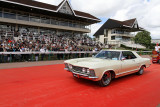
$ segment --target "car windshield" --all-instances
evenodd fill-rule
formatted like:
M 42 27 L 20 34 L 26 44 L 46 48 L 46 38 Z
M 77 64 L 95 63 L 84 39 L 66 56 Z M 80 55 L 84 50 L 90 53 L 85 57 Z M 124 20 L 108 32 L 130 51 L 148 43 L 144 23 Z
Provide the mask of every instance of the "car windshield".
M 101 51 L 94 57 L 97 58 L 106 59 L 115 60 L 119 60 L 120 54 L 120 52 L 116 51 Z

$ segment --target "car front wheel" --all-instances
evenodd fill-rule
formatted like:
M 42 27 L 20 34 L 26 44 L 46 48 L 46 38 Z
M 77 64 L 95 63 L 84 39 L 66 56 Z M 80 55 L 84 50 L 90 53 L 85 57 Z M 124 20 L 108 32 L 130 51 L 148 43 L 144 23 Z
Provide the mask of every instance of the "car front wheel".
M 143 65 L 137 73 L 138 75 L 142 75 L 144 71 L 144 67 Z
M 104 87 L 109 85 L 111 81 L 112 77 L 111 73 L 110 72 L 106 72 L 103 76 L 101 80 L 99 82 L 100 86 Z

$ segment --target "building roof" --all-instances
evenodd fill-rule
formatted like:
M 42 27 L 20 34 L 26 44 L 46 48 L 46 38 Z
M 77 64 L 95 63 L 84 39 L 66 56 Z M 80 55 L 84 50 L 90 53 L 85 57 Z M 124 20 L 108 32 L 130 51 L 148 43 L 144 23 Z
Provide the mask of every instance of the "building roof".
M 49 4 L 36 1 L 32 0 L 0 0 L 1 1 L 10 3 L 24 6 L 33 8 L 45 10 L 53 12 L 56 12 L 57 13 L 59 8 L 63 5 L 64 2 L 68 2 L 68 4 L 69 4 L 68 0 L 64 0 L 57 6 Z M 79 17 L 87 19 L 97 21 L 95 22 L 100 22 L 101 20 L 94 16 L 88 13 L 82 12 L 75 10 L 74 11 L 70 5 L 70 7 L 76 17 Z
M 123 21 L 120 21 L 112 19 L 108 19 L 100 28 L 94 35 L 95 36 L 103 35 L 104 33 L 104 29 L 109 29 L 120 28 L 125 29 L 131 32 L 139 31 L 144 30 L 138 26 L 137 28 L 134 28 L 134 25 L 136 21 L 136 18 L 132 19 Z

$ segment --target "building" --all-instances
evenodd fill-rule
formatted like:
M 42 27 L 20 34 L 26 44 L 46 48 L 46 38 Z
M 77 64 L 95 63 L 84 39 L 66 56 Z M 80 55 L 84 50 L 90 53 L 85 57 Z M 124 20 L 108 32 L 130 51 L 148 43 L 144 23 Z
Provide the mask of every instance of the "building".
M 94 36 L 96 39 L 98 41 L 108 46 L 111 45 L 115 46 L 119 46 L 123 43 L 131 43 L 131 40 L 134 36 L 133 32 L 142 31 L 143 29 L 139 27 L 138 23 L 136 19 L 132 19 L 124 21 L 120 21 L 112 19 L 108 19 L 100 28 L 94 35 Z
M 0 40 L 9 38 L 17 40 L 21 39 L 38 40 L 46 38 L 48 38 L 50 41 L 54 35 L 84 35 L 85 33 L 89 33 L 91 32 L 90 25 L 96 23 L 100 22 L 100 19 L 88 13 L 83 12 L 79 11 L 73 9 L 68 1 L 69 0 L 64 0 L 57 6 L 44 3 L 32 0 L 0 0 Z

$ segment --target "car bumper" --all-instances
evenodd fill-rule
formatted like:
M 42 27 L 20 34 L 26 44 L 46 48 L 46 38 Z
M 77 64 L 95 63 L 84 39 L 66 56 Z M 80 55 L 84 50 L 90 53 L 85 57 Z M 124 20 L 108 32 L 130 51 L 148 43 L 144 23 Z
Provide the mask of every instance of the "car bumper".
M 152 58 L 152 62 L 157 63 L 158 61 L 158 59 L 156 58 Z
M 94 76 L 96 77 L 91 77 L 87 75 L 79 73 L 72 71 L 71 71 L 67 68 L 65 68 L 63 69 L 69 72 L 72 72 L 73 76 L 78 78 L 82 78 L 94 81 L 97 81 L 98 77 Z

